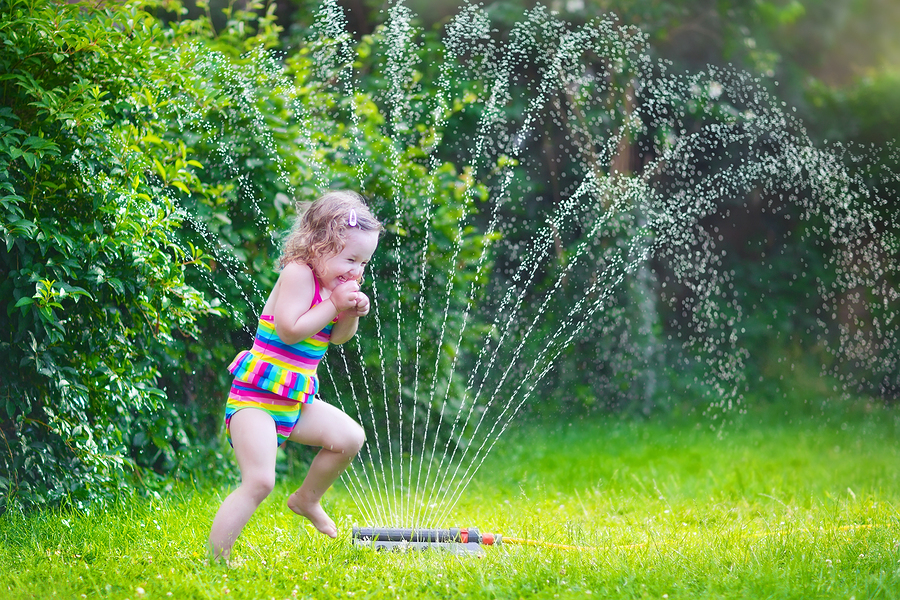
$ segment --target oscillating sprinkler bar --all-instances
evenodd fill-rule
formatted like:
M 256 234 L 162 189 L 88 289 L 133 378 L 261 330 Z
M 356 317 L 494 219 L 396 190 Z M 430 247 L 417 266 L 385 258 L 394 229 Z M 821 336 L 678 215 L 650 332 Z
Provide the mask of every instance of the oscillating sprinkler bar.
M 410 550 L 439 549 L 462 554 L 483 553 L 482 546 L 500 545 L 503 537 L 499 534 L 482 533 L 475 527 L 463 528 L 429 529 L 374 527 L 354 527 L 352 533 L 353 543 L 357 545 L 369 546 L 377 549 Z

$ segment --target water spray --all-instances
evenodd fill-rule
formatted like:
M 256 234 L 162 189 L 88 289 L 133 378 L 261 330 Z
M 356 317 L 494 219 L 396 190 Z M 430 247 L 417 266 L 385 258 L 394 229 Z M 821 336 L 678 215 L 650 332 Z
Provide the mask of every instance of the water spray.
M 375 527 L 354 527 L 352 531 L 352 540 L 355 545 L 369 547 L 380 550 L 396 550 L 401 551 L 434 549 L 447 551 L 456 554 L 484 554 L 483 546 L 499 546 L 502 542 L 502 534 L 482 533 L 475 527 L 464 528 L 430 529 Z

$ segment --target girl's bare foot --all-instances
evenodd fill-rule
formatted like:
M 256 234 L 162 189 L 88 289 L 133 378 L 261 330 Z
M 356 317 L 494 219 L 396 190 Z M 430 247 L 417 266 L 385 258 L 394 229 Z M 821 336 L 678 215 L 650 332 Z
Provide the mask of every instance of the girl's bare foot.
M 315 526 L 318 531 L 332 538 L 336 538 L 337 534 L 336 526 L 332 519 L 326 514 L 318 501 L 308 502 L 304 501 L 299 492 L 294 492 L 289 498 L 287 504 L 290 509 L 297 514 L 306 518 Z

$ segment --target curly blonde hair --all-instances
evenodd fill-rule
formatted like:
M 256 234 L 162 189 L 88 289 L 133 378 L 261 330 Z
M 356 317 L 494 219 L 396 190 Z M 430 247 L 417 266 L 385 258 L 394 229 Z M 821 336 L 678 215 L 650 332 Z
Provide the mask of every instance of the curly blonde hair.
M 291 230 L 285 238 L 279 262 L 282 268 L 293 261 L 308 264 L 315 269 L 321 261 L 341 252 L 345 244 L 348 231 L 352 229 L 383 232 L 384 228 L 371 212 L 362 196 L 354 192 L 341 190 L 327 192 L 308 205 L 298 203 L 298 216 Z

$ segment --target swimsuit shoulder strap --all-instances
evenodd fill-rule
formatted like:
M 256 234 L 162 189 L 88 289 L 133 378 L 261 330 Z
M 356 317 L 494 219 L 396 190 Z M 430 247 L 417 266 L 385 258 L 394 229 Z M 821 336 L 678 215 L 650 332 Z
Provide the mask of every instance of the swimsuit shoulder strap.
M 312 307 L 322 302 L 322 299 L 320 291 L 320 284 L 318 279 L 316 275 L 314 270 L 313 272 L 314 282 L 315 286 L 314 295 L 312 303 Z

